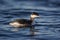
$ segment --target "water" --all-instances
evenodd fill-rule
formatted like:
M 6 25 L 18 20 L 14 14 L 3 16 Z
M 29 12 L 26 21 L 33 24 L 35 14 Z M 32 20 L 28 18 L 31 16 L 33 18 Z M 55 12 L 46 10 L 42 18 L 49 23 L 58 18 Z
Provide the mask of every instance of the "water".
M 49 0 L 43 1 L 45 0 L 41 1 L 37 0 L 39 1 L 24 1 L 20 0 L 22 1 L 17 0 L 19 1 L 15 0 L 2 0 L 0 3 L 0 40 L 60 40 L 60 7 L 59 3 L 60 1 L 56 0 L 51 0 L 47 1 Z M 35 12 L 39 13 L 40 17 L 40 18 L 35 19 L 33 25 L 34 28 L 28 28 L 30 27 L 22 28 L 14 28 L 11 26 L 9 24 L 10 21 L 21 18 L 29 19 L 31 12 Z

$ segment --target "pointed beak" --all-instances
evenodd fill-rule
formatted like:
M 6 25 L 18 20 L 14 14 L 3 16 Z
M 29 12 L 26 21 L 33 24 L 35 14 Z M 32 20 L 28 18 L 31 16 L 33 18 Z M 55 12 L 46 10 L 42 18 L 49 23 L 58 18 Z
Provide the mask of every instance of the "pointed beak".
M 40 16 L 37 16 L 37 18 L 40 18 Z
M 38 18 L 40 18 L 40 16 L 35 17 Z

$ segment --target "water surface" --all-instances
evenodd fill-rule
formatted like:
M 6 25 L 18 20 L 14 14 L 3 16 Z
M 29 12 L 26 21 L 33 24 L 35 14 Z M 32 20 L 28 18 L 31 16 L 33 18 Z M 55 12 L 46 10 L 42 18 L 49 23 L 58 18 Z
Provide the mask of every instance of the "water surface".
M 60 8 L 58 4 L 60 3 L 58 2 L 57 4 L 56 0 L 54 2 L 53 0 L 51 1 L 49 0 L 49 2 L 45 1 L 33 1 L 35 2 L 31 1 L 18 1 L 14 0 L 16 1 L 10 0 L 3 1 L 5 0 L 1 1 L 0 4 L 0 7 L 1 5 L 0 10 L 0 40 L 60 40 Z M 14 28 L 11 26 L 9 24 L 10 21 L 21 18 L 28 19 L 29 19 L 30 16 L 32 12 L 36 12 L 39 13 L 40 17 L 40 18 L 35 19 L 32 27 L 35 27 L 33 28 L 28 28 L 30 27 L 22 28 Z M 2 2 L 4 3 L 2 4 L 1 2 Z

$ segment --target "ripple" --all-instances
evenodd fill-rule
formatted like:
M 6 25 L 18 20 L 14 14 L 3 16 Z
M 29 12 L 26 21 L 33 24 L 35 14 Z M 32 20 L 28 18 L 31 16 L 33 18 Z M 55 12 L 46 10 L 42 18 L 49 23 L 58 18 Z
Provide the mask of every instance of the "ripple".
M 60 15 L 59 17 L 60 13 L 59 15 L 60 12 L 58 10 L 60 9 L 56 8 L 52 8 L 40 7 L 36 8 L 38 7 L 34 7 L 34 8 L 30 6 L 31 7 L 28 7 L 24 9 L 25 8 L 21 9 L 12 9 L 4 10 L 0 11 L 1 15 L 0 13 L 0 34 L 1 38 L 0 39 L 4 39 L 5 37 L 5 40 L 14 40 L 12 39 L 17 40 L 21 40 L 19 39 L 24 40 L 59 40 L 60 36 L 59 32 L 60 34 Z M 27 28 L 15 28 L 9 25 L 9 22 L 13 20 L 21 18 L 28 19 L 29 19 L 31 12 L 35 12 L 39 13 L 40 17 L 41 18 L 36 18 L 34 21 L 32 26 L 35 28 L 25 27 Z M 25 7 L 26 7 L 26 6 L 25 5 Z M 28 9 L 27 10 L 27 8 L 28 8 Z M 30 8 L 31 8 L 31 9 L 30 10 Z M 38 9 L 39 9 L 39 10 L 38 11 Z

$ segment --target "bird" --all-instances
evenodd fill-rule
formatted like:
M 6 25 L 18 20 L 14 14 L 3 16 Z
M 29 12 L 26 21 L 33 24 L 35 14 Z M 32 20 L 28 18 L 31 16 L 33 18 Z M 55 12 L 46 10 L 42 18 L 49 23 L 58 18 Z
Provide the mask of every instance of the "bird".
M 15 19 L 15 20 L 10 22 L 9 25 L 13 27 L 24 27 L 31 26 L 35 18 L 39 18 L 40 17 L 38 13 L 36 12 L 32 12 L 31 16 L 30 14 L 30 19 Z

